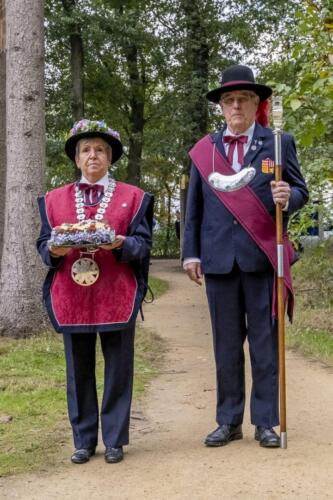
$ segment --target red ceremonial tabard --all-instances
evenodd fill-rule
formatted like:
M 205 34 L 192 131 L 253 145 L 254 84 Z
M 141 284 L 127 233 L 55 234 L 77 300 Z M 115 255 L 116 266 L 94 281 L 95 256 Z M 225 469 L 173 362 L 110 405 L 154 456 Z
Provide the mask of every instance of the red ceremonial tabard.
M 71 276 L 71 269 L 74 262 L 80 258 L 80 249 L 74 249 L 64 257 L 62 265 L 56 270 L 49 290 L 51 311 L 59 327 L 58 332 L 65 326 L 65 330 L 72 326 L 81 326 L 86 327 L 90 325 L 102 326 L 120 324 L 126 325 L 133 315 L 138 284 L 133 271 L 129 264 L 117 261 L 112 252 L 101 249 L 94 254 L 94 258 L 100 269 L 100 274 L 96 282 L 90 286 L 81 286 L 75 283 Z M 104 217 L 115 230 L 116 234 L 126 235 L 129 226 L 140 209 L 145 193 L 140 189 L 117 181 L 113 196 L 105 212 Z M 75 204 L 75 183 L 54 190 L 46 194 L 45 199 L 47 217 L 51 228 L 65 222 L 70 223 L 77 223 Z M 99 205 L 85 208 L 86 218 L 93 218 Z

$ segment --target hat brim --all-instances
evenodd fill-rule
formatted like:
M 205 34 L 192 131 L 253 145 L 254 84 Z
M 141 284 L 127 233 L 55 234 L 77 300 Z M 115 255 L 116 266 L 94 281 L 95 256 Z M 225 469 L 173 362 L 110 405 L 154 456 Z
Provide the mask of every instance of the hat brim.
M 206 98 L 210 101 L 217 104 L 219 103 L 221 95 L 224 93 L 233 91 L 238 90 L 251 90 L 256 93 L 259 97 L 261 102 L 272 95 L 272 89 L 266 85 L 256 84 L 251 82 L 247 83 L 244 83 L 238 83 L 227 85 L 222 86 L 211 91 L 206 94 Z
M 76 145 L 79 140 L 86 138 L 92 138 L 96 137 L 101 138 L 111 146 L 112 150 L 112 164 L 114 164 L 121 156 L 123 152 L 123 148 L 121 143 L 118 139 L 114 137 L 109 134 L 97 131 L 86 131 L 72 136 L 66 141 L 65 146 L 65 151 L 68 157 L 75 163 L 76 149 Z

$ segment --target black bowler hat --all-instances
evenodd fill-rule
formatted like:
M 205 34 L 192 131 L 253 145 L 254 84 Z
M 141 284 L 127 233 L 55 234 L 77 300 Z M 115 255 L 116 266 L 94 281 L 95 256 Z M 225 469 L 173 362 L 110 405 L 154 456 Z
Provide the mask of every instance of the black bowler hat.
M 123 150 L 122 144 L 120 140 L 120 134 L 116 131 L 108 127 L 108 125 L 103 121 L 95 121 L 86 119 L 82 119 L 74 124 L 72 129 L 70 130 L 69 137 L 65 144 L 65 152 L 72 161 L 75 162 L 76 150 L 76 145 L 78 141 L 84 138 L 92 138 L 97 137 L 101 138 L 111 146 L 112 150 L 112 163 L 114 163 L 121 157 Z
M 251 90 L 259 96 L 261 101 L 266 99 L 272 95 L 272 89 L 268 86 L 256 83 L 254 77 L 252 70 L 249 67 L 241 65 L 234 65 L 225 69 L 222 73 L 222 77 L 220 82 L 221 86 L 207 93 L 206 97 L 210 102 L 219 103 L 221 94 L 237 90 Z

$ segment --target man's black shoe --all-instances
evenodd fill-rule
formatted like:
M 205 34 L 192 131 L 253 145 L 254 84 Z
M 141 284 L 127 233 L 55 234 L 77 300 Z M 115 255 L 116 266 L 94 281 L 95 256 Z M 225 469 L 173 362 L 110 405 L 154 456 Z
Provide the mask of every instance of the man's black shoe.
M 95 453 L 95 448 L 84 448 L 80 449 L 76 449 L 71 457 L 71 459 L 72 463 L 79 464 L 83 464 L 89 461 L 90 457 L 94 455 Z
M 243 438 L 242 429 L 241 425 L 222 424 L 214 431 L 208 435 L 205 441 L 206 446 L 215 447 L 222 446 L 227 444 L 231 441 L 241 439 Z
M 123 448 L 121 447 L 113 448 L 115 447 L 106 447 L 105 454 L 105 461 L 108 463 L 115 463 L 119 462 L 123 460 Z
M 256 426 L 255 433 L 255 440 L 259 441 L 260 446 L 267 448 L 275 448 L 280 447 L 280 438 L 273 429 L 274 428 L 268 428 L 260 426 Z

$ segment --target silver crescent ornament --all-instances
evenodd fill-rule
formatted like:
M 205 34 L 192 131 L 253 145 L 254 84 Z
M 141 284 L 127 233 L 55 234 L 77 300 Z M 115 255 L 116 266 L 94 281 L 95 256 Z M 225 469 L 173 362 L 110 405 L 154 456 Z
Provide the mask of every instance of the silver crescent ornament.
M 239 172 L 232 175 L 224 175 L 217 172 L 212 172 L 208 177 L 208 181 L 211 186 L 218 191 L 229 192 L 235 191 L 240 189 L 245 186 L 253 179 L 256 174 L 256 169 L 250 166 L 248 167 L 242 168 Z

